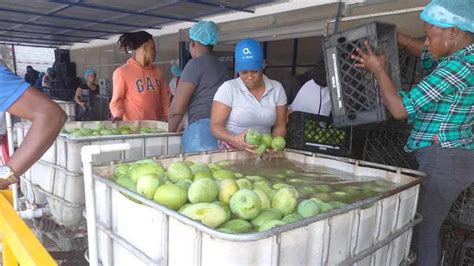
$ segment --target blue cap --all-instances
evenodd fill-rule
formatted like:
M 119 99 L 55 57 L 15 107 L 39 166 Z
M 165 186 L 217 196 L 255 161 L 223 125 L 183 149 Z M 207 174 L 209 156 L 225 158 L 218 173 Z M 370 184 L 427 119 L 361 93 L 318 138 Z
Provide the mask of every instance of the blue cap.
M 96 71 L 95 70 L 91 68 L 87 68 L 84 73 L 85 80 L 86 78 L 87 80 L 88 76 L 92 75 L 96 75 Z
M 445 28 L 455 27 L 461 30 L 470 32 L 474 32 L 474 14 L 473 10 L 474 6 L 472 0 L 452 0 L 446 1 L 434 0 L 426 6 L 420 15 L 421 19 L 430 24 L 438 27 Z
M 173 64 L 175 65 L 172 65 L 171 70 L 171 72 L 174 76 L 179 77 L 181 76 L 182 72 L 182 71 L 178 65 L 177 64 Z
M 236 46 L 235 51 L 235 71 L 238 72 L 245 70 L 261 71 L 263 68 L 263 49 L 259 42 L 253 39 L 248 38 L 246 39 L 240 40 Z
M 189 36 L 192 40 L 200 43 L 204 45 L 215 45 L 218 43 L 219 35 L 219 30 L 217 26 L 214 22 L 210 21 L 200 21 L 192 27 L 190 28 L 189 32 Z

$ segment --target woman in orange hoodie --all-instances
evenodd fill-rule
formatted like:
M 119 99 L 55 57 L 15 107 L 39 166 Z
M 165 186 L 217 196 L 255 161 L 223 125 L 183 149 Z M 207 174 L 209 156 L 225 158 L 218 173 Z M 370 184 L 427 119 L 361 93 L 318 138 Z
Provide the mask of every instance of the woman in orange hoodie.
M 118 40 L 120 48 L 126 51 L 133 51 L 133 55 L 126 63 L 115 70 L 113 74 L 113 95 L 109 106 L 112 116 L 112 121 L 121 120 L 159 120 L 166 121 L 168 114 L 169 99 L 166 91 L 167 87 L 164 78 L 162 70 L 153 64 L 156 56 L 156 46 L 154 41 L 152 35 L 144 31 L 124 33 Z

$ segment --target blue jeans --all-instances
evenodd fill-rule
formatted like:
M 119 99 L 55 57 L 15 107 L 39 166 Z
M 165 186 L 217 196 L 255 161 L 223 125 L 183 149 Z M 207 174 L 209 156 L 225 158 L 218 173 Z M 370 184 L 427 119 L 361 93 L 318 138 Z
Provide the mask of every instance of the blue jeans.
M 210 124 L 210 119 L 200 119 L 193 122 L 187 126 L 183 134 L 182 140 L 183 150 L 184 153 L 198 152 L 203 151 L 216 150 L 218 149 L 217 140 L 211 133 Z

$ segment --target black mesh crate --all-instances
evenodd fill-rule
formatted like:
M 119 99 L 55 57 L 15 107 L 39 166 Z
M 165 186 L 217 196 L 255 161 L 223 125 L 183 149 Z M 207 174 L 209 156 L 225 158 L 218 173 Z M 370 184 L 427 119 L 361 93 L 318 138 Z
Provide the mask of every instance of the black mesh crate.
M 376 52 L 385 54 L 387 63 L 387 70 L 390 75 L 392 80 L 397 88 L 401 88 L 398 49 L 396 38 L 396 33 L 394 25 L 375 22 L 346 31 L 329 36 L 324 41 L 324 53 L 328 78 L 328 86 L 331 92 L 332 112 L 334 124 L 338 127 L 357 125 L 385 121 L 388 117 L 387 111 L 382 102 L 379 91 L 379 87 L 373 74 L 365 70 L 355 66 L 355 61 L 350 57 L 355 53 L 357 48 L 362 47 L 366 39 Z
M 289 118 L 287 138 L 287 147 L 294 149 L 320 153 L 346 157 L 351 155 L 351 128 L 338 128 L 334 127 L 330 117 L 301 112 L 292 112 Z
M 413 169 L 417 169 L 418 167 L 414 153 L 409 153 L 404 150 L 405 144 L 412 129 L 405 124 L 400 122 L 391 122 L 387 123 L 382 123 L 371 125 L 365 127 L 366 136 L 363 154 L 363 160 L 381 164 Z
M 448 220 L 452 223 L 466 227 L 474 230 L 474 184 L 473 184 L 461 193 L 453 204 L 448 215 Z
M 470 266 L 474 265 L 474 238 L 472 238 L 464 241 L 458 261 L 457 265 L 462 266 Z

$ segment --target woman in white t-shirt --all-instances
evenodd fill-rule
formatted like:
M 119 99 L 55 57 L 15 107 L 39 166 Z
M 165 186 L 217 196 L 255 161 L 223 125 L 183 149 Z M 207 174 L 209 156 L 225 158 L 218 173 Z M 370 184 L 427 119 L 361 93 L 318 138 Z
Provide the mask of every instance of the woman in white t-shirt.
M 261 133 L 268 133 L 274 136 L 286 136 L 286 108 L 287 100 L 285 92 L 281 84 L 275 80 L 271 80 L 263 74 L 263 50 L 260 44 L 256 40 L 250 39 L 243 39 L 237 45 L 235 51 L 235 64 L 236 70 L 239 74 L 238 78 L 223 83 L 215 94 L 211 114 L 211 130 L 213 134 L 218 140 L 220 149 L 231 148 L 236 148 L 254 152 L 255 146 L 245 143 L 244 138 L 247 130 L 251 128 L 256 129 Z

